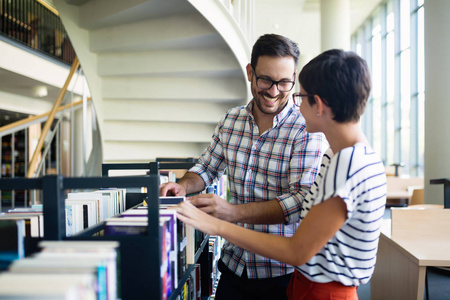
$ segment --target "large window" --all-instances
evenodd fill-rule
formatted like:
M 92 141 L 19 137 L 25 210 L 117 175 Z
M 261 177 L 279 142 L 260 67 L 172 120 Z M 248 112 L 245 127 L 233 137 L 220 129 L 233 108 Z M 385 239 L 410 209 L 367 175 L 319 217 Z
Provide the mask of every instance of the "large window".
M 352 37 L 352 49 L 367 60 L 371 68 L 373 87 L 366 111 L 362 119 L 363 129 L 372 144 L 374 150 L 378 152 L 386 166 L 403 163 L 402 174 L 414 176 L 423 176 L 424 156 L 424 103 L 425 99 L 424 90 L 424 15 L 423 0 L 387 0 L 382 3 Z

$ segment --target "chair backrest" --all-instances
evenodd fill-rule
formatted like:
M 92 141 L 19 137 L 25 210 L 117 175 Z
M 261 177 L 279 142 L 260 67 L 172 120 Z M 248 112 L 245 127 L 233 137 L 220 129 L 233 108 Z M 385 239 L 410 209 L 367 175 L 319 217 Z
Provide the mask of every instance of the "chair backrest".
M 424 204 L 424 188 L 413 188 L 411 199 L 409 205 L 417 205 Z

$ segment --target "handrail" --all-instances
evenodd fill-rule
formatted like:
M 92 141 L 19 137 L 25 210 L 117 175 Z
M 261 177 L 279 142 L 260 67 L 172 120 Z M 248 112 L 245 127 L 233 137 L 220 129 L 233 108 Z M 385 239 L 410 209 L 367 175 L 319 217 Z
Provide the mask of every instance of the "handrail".
M 32 125 L 35 122 L 46 117 L 50 114 L 50 110 L 49 112 L 34 116 L 29 117 L 0 127 L 0 137 L 3 136 L 10 134 L 13 132 L 18 131 L 17 127 L 29 127 L 28 124 Z M 63 106 L 61 106 L 57 109 L 57 113 L 65 110 L 72 107 L 76 107 L 82 104 L 83 100 L 80 100 L 73 103 L 70 103 Z M 88 96 L 87 101 L 89 101 L 92 99 Z
M 60 91 L 53 107 L 49 114 L 49 116 L 45 124 L 40 137 L 29 164 L 29 166 L 27 174 L 27 178 L 32 178 L 35 173 L 37 161 L 39 157 L 40 152 L 44 144 L 45 139 L 52 124 L 57 110 L 60 106 L 62 100 L 66 92 L 74 74 L 79 66 L 79 61 L 76 56 L 71 67 L 69 74 L 63 87 Z
M 71 65 L 76 54 L 62 22 L 58 12 L 50 1 L 46 0 L 34 0 L 6 1 L 0 0 L 0 35 L 6 37 L 10 40 L 24 45 L 29 48 L 49 56 L 62 62 L 67 65 Z

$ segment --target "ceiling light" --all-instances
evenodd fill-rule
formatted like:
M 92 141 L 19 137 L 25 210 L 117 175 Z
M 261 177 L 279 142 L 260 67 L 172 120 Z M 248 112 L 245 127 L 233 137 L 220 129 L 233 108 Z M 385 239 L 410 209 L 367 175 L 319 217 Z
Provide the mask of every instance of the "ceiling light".
M 33 96 L 38 97 L 44 97 L 48 95 L 48 90 L 46 86 L 36 86 L 32 88 L 32 92 Z

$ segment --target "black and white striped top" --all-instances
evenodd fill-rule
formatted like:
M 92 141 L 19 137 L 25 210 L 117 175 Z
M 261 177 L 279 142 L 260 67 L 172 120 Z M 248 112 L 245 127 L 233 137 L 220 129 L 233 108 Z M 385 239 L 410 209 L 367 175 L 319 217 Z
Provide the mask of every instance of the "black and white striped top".
M 375 264 L 379 238 L 386 201 L 386 178 L 383 163 L 375 152 L 368 146 L 358 142 L 354 147 L 346 148 L 333 155 L 330 148 L 323 157 L 320 173 L 305 200 L 301 215 L 302 220 L 311 207 L 338 195 L 345 201 L 347 208 L 347 220 L 343 226 L 328 242 L 322 249 L 305 264 L 296 268 L 313 282 L 325 282 L 336 281 L 348 286 L 357 286 L 368 282 L 373 273 Z

